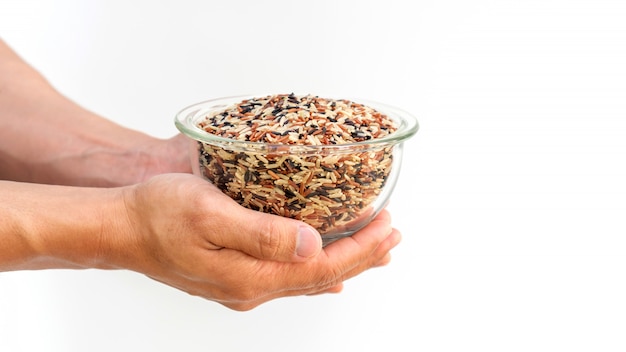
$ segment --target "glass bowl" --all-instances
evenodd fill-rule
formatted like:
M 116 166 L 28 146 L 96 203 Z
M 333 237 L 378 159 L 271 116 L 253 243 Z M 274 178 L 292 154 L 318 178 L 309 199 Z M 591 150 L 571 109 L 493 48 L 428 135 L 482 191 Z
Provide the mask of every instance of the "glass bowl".
M 411 114 L 395 107 L 373 101 L 353 100 L 390 117 L 396 126 L 396 130 L 386 136 L 353 143 L 325 145 L 301 145 L 243 141 L 219 136 L 205 131 L 199 125 L 210 113 L 223 110 L 232 105 L 259 96 L 245 95 L 208 100 L 183 108 L 175 117 L 175 124 L 179 131 L 191 139 L 191 164 L 194 174 L 203 177 L 240 204 L 251 209 L 304 221 L 318 230 L 321 234 L 324 246 L 338 239 L 351 235 L 369 223 L 387 204 L 396 184 L 401 168 L 403 148 L 403 143 L 418 131 L 418 122 Z

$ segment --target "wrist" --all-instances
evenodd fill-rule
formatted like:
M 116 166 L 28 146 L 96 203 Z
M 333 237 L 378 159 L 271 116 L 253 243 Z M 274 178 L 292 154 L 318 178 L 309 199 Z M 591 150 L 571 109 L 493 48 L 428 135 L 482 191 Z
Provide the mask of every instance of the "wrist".
M 138 221 L 128 209 L 133 198 L 134 186 L 127 186 L 125 187 L 111 188 L 110 199 L 103 207 L 101 212 L 102 216 L 100 220 L 100 229 L 97 246 L 97 251 L 92 258 L 92 267 L 102 269 L 120 269 L 137 270 L 141 268 L 142 255 L 143 251 L 142 245 L 139 236 L 140 231 Z

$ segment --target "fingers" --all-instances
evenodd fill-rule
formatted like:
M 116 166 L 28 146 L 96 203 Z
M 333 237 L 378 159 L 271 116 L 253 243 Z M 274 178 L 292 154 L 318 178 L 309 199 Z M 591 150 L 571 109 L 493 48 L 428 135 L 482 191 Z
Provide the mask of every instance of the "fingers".
M 346 268 L 357 265 L 364 262 L 371 265 L 376 264 L 371 260 L 378 260 L 382 258 L 373 258 L 372 256 L 378 247 L 385 242 L 392 233 L 391 220 L 390 214 L 385 209 L 365 227 L 351 236 L 344 238 L 333 243 L 325 248 L 325 253 L 330 257 L 341 258 L 337 262 L 346 266 Z
M 302 290 L 308 293 L 322 291 L 338 284 L 370 268 L 386 264 L 390 261 L 389 251 L 399 243 L 401 239 L 400 233 L 391 227 L 389 214 L 384 211 L 364 228 L 351 236 L 336 241 L 326 247 L 318 256 L 298 265 L 285 266 L 281 267 L 283 280 L 268 282 L 267 291 L 277 291 L 289 287 Z
M 370 260 L 361 263 L 343 275 L 343 281 L 347 280 L 360 274 L 364 271 L 373 268 L 381 267 L 387 265 L 391 260 L 391 254 L 388 252 L 400 243 L 401 239 L 400 231 L 393 229 L 392 233 L 380 245 L 371 256 Z
M 322 247 L 322 241 L 318 232 L 310 226 L 300 221 L 274 215 L 267 214 L 237 206 L 233 208 L 226 220 L 229 223 L 224 226 L 225 231 L 217 232 L 212 240 L 216 244 L 228 248 L 239 250 L 259 259 L 286 262 L 301 262 L 320 254 Z
M 390 251 L 401 242 L 401 234 L 398 230 L 391 227 L 391 217 L 387 211 L 383 210 L 369 225 L 351 236 L 340 240 L 328 246 L 325 250 L 326 254 L 330 257 L 339 257 L 340 259 L 336 265 L 341 265 L 345 270 L 341 271 L 337 270 L 334 272 L 339 273 L 338 278 L 342 282 L 359 274 L 371 268 L 387 265 L 391 259 Z M 349 253 L 349 257 L 345 256 Z

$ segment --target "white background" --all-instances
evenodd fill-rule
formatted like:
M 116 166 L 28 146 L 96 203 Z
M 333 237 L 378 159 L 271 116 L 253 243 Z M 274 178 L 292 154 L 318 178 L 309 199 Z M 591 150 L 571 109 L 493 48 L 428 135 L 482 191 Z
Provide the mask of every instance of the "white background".
M 81 271 L 12 272 L 0 274 L 0 351 L 625 351 L 626 341 L 626 1 L 570 0 L 287 1 L 46 1 L 0 0 L 0 36 L 39 70 L 64 94 L 86 107 L 124 125 L 162 138 L 174 135 L 173 115 L 184 106 L 206 99 L 246 93 L 309 93 L 333 97 L 350 96 L 382 101 L 415 113 L 422 128 L 407 144 L 403 170 L 390 206 L 395 226 L 403 232 L 403 241 L 393 252 L 392 263 L 348 281 L 342 294 L 275 300 L 249 312 L 235 312 L 129 272 Z

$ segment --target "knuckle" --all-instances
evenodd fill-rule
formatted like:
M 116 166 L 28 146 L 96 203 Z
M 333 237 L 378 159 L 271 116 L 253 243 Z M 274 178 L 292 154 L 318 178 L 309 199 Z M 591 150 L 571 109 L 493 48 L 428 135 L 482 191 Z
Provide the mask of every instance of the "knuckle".
M 280 253 L 281 246 L 283 245 L 283 240 L 281 232 L 280 227 L 275 219 L 271 219 L 265 222 L 259 228 L 258 238 L 259 250 L 261 254 L 264 258 L 276 258 Z
M 323 288 L 331 287 L 340 283 L 343 281 L 344 272 L 345 271 L 338 267 L 328 268 L 325 270 L 320 272 L 315 278 L 316 282 L 315 283 L 318 287 Z

